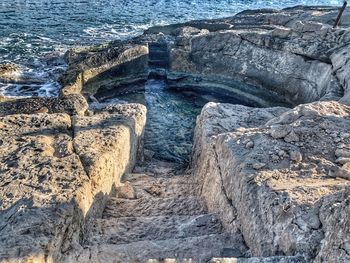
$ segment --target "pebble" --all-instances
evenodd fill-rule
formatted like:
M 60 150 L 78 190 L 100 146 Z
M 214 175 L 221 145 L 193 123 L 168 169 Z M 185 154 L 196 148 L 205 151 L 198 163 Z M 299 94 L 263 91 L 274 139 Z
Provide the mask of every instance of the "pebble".
M 303 158 L 301 153 L 299 152 L 301 151 L 293 150 L 290 152 L 290 156 L 291 160 L 295 161 L 296 162 L 301 162 Z
M 341 133 L 340 136 L 341 139 L 344 140 L 350 138 L 350 133 Z
M 340 158 L 344 157 L 342 158 L 350 158 L 350 151 L 349 149 L 339 148 L 335 151 L 335 153 L 336 157 Z
M 336 162 L 336 163 L 343 164 L 341 165 L 348 163 L 350 163 L 350 158 L 347 158 L 341 157 L 337 159 Z
M 267 165 L 264 163 L 254 163 L 253 166 L 254 169 L 257 170 L 261 169 Z
M 289 143 L 294 142 L 298 142 L 299 140 L 299 136 L 293 131 L 291 132 L 284 138 L 285 142 Z
M 254 142 L 252 141 L 248 141 L 245 146 L 247 149 L 255 147 L 254 146 Z
M 275 139 L 279 139 L 283 138 L 288 135 L 288 134 L 290 131 L 290 127 L 288 126 L 284 126 L 280 125 L 282 126 L 275 126 L 271 127 L 270 135 Z
M 278 152 L 278 154 L 280 157 L 284 157 L 286 153 L 285 151 L 281 150 Z

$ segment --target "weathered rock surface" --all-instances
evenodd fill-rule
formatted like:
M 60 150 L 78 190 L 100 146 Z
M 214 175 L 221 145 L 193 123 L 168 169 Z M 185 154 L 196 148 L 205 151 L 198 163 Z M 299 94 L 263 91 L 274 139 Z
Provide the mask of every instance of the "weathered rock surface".
M 27 114 L 50 113 L 48 114 L 57 113 L 66 113 L 70 115 L 84 115 L 88 108 L 88 104 L 83 96 L 79 94 L 69 94 L 71 95 L 64 96 L 57 98 L 52 98 L 34 97 L 30 98 L 20 99 L 11 100 L 0 103 L 0 116 L 12 115 L 17 114 Z
M 258 98 L 270 98 L 277 94 L 287 103 L 295 105 L 320 100 L 340 99 L 342 96 L 342 102 L 349 103 L 348 93 L 349 67 L 348 63 L 350 34 L 350 15 L 348 9 L 344 14 L 340 28 L 334 29 L 332 27 L 338 12 L 338 8 L 326 7 L 297 7 L 281 10 L 262 10 L 244 11 L 232 17 L 214 20 L 193 21 L 182 24 L 151 28 L 148 33 L 162 32 L 173 36 L 170 55 L 170 68 L 174 75 L 181 73 L 177 79 L 173 77 L 182 86 L 199 86 L 203 84 L 215 89 L 230 90 L 255 102 Z M 237 89 L 237 83 L 229 81 L 235 79 L 242 79 L 251 83 L 260 88 L 254 92 Z
M 344 14 L 340 27 L 333 29 L 333 23 L 340 9 L 333 7 L 299 7 L 280 10 L 248 10 L 231 17 L 212 20 L 201 20 L 166 26 L 159 26 L 151 28 L 143 35 L 128 41 L 119 41 L 102 46 L 73 50 L 65 54 L 70 68 L 62 77 L 63 93 L 85 92 L 93 94 L 99 91 L 104 94 L 142 83 L 147 79 L 148 69 L 159 68 L 167 69 L 167 73 L 159 75 L 155 70 L 151 75 L 168 79 L 170 86 L 179 89 L 199 89 L 226 94 L 235 94 L 251 105 L 266 107 L 284 105 L 296 105 L 321 100 L 340 100 L 344 103 L 350 103 L 348 86 L 349 78 L 349 70 L 350 14 L 348 8 Z M 239 85 L 242 80 L 249 85 Z
M 141 44 L 126 42 L 117 42 L 103 46 L 75 49 L 70 50 L 65 56 L 68 65 L 68 69 L 61 77 L 61 83 L 63 87 L 61 94 L 67 94 L 84 92 L 94 94 L 100 88 L 104 88 L 109 89 L 126 83 L 130 83 L 144 79 L 147 79 L 147 62 L 148 46 Z
M 218 212 L 226 228 L 235 231 L 240 230 L 253 256 L 295 255 L 302 254 L 308 262 L 316 258 L 316 262 L 349 262 L 349 220 L 346 215 L 349 205 L 347 200 L 350 187 L 348 165 L 337 162 L 339 155 L 346 157 L 349 142 L 348 129 L 350 122 L 350 108 L 336 102 L 316 102 L 316 103 L 301 105 L 291 110 L 278 108 L 264 109 L 254 109 L 241 106 L 209 103 L 203 110 L 197 122 L 193 165 L 195 174 L 203 185 L 202 194 L 207 199 L 209 211 Z
M 230 256 L 245 257 L 246 248 L 240 233 L 233 235 L 224 232 L 221 223 L 217 215 L 208 213 L 206 204 L 197 191 L 193 191 L 193 176 L 188 174 L 184 175 L 169 174 L 166 168 L 159 174 L 159 166 L 155 175 L 150 171 L 146 174 L 128 174 L 122 178 L 123 183 L 136 190 L 136 194 L 131 199 L 127 195 L 122 198 L 110 197 L 102 218 L 93 220 L 84 238 L 85 242 L 82 248 L 69 251 L 62 262 L 162 262 L 167 258 L 173 262 L 184 262 L 188 259 L 196 263 L 208 262 L 212 257 Z M 115 193 L 118 197 L 124 189 L 119 187 Z M 158 194 L 154 194 L 150 187 Z
M 306 261 L 301 257 L 281 257 L 275 256 L 277 257 L 268 257 L 264 258 L 260 257 L 259 258 L 255 257 L 249 258 L 216 258 L 212 259 L 211 263 L 303 263 Z
M 21 70 L 19 66 L 15 64 L 0 64 L 0 81 L 5 83 L 9 82 L 18 81 L 19 75 L 20 77 Z
M 288 263 L 311 262 L 350 262 L 349 196 L 350 182 L 350 108 L 344 105 L 350 103 L 349 79 L 350 73 L 350 27 L 349 10 L 345 11 L 340 28 L 332 28 L 339 9 L 328 7 L 295 7 L 282 10 L 264 10 L 246 11 L 229 18 L 197 21 L 149 29 L 145 34 L 130 41 L 119 41 L 103 46 L 70 50 L 65 56 L 69 67 L 61 79 L 63 89 L 59 98 L 36 98 L 0 103 L 0 262 L 7 262 L 208 262 L 213 256 L 212 262 L 273 262 Z M 142 137 L 146 114 L 146 108 L 135 104 L 98 107 L 89 112 L 85 99 L 78 93 L 97 94 L 103 99 L 107 93 L 117 94 L 140 86 L 147 79 L 150 68 L 153 78 L 166 78 L 170 87 L 181 89 L 201 89 L 239 96 L 247 104 L 260 106 L 293 105 L 321 100 L 340 100 L 301 105 L 293 109 L 279 107 L 260 109 L 233 105 L 209 103 L 198 117 L 192 163 L 194 176 L 180 175 L 176 165 L 158 162 L 135 168 L 136 174 L 129 174 L 137 160 L 142 163 Z M 0 65 L 0 81 L 19 83 L 23 77 L 17 65 Z M 239 85 L 244 80 L 248 85 Z M 153 160 L 151 152 L 148 159 Z
M 18 114 L 5 116 L 0 118 L 0 171 L 1 175 L 0 184 L 0 262 L 56 262 L 64 252 L 79 245 L 80 239 L 89 221 L 102 213 L 107 195 L 118 185 L 123 174 L 131 170 L 135 161 L 142 134 L 146 116 L 146 110 L 144 106 L 135 104 L 114 106 L 89 117 L 76 115 L 72 117 L 65 113 Z
M 268 108 L 264 109 L 250 108 L 237 105 L 208 103 L 204 108 L 201 114 L 197 119 L 197 123 L 195 131 L 194 144 L 194 150 L 192 158 L 192 165 L 198 184 L 202 185 L 202 193 L 206 199 L 208 207 L 211 211 L 217 211 L 220 215 L 224 225 L 228 229 L 232 230 L 233 232 L 238 231 L 239 225 L 237 221 L 237 211 L 231 204 L 232 201 L 228 197 L 218 170 L 210 167 L 217 167 L 217 156 L 213 149 L 216 143 L 216 137 L 220 134 L 232 131 L 241 127 L 243 128 L 254 127 L 264 124 L 269 120 L 287 111 L 287 108 Z M 254 141 L 248 140 L 244 144 L 245 147 Z

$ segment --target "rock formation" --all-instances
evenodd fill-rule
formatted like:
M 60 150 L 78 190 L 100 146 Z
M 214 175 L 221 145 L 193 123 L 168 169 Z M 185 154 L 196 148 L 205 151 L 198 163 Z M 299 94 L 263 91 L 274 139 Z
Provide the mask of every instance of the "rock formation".
M 143 35 L 127 41 L 119 41 L 95 47 L 72 49 L 65 56 L 69 68 L 60 78 L 62 89 L 58 98 L 34 98 L 4 101 L 0 106 L 0 262 L 145 262 L 190 262 L 299 263 L 350 262 L 350 224 L 349 220 L 350 166 L 350 82 L 350 29 L 349 9 L 345 12 L 340 28 L 331 28 L 339 10 L 331 7 L 295 7 L 282 10 L 263 10 L 245 11 L 229 18 L 195 21 L 180 24 L 150 28 Z M 110 92 L 116 95 L 142 85 L 148 77 L 165 79 L 170 88 L 182 91 L 201 90 L 240 97 L 242 101 L 255 107 L 215 103 L 206 104 L 197 120 L 191 166 L 186 172 L 176 164 L 143 160 L 142 137 L 146 119 L 146 108 L 140 104 L 100 105 L 98 99 Z M 20 69 L 14 65 L 1 65 L 0 81 L 20 81 Z M 94 102 L 95 107 L 89 106 L 85 97 Z
M 234 232 L 241 231 L 252 256 L 293 255 L 303 255 L 308 262 L 346 262 L 350 260 L 348 242 L 350 221 L 346 216 L 348 207 L 346 204 L 350 187 L 348 153 L 350 135 L 348 129 L 350 122 L 350 107 L 336 102 L 316 102 L 309 104 L 301 105 L 291 110 L 280 108 L 258 109 L 235 105 L 209 103 L 204 109 L 198 120 L 196 129 L 193 165 L 195 177 L 202 186 L 201 194 L 206 198 L 210 211 L 220 213 L 226 228 Z
M 91 218 L 101 215 L 108 195 L 112 190 L 120 184 L 120 179 L 123 174 L 131 170 L 135 162 L 145 122 L 146 110 L 143 105 L 119 105 L 106 109 L 91 116 L 71 115 L 64 113 L 56 113 L 18 114 L 0 117 L 1 135 L 0 145 L 1 153 L 0 226 L 0 262 L 56 262 L 65 251 L 79 244 L 81 238 Z M 72 112 L 69 106 L 68 113 Z

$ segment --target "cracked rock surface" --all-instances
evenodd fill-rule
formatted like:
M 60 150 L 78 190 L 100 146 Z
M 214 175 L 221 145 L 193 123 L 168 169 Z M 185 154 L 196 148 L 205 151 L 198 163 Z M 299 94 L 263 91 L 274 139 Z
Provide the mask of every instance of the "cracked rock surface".
M 298 106 L 290 110 L 279 108 L 256 109 L 235 105 L 210 103 L 206 105 L 197 121 L 193 166 L 195 175 L 202 185 L 201 195 L 205 197 L 208 203 L 209 211 L 219 213 L 226 227 L 232 231 L 241 230 L 245 241 L 253 256 L 303 255 L 308 262 L 345 262 L 349 261 L 349 220 L 346 216 L 349 205 L 347 201 L 350 187 L 349 172 L 347 162 L 339 162 L 339 158 L 346 158 L 349 144 L 348 129 L 350 122 L 350 107 L 336 102 L 317 102 Z
M 48 113 L 8 115 L 0 118 L 0 187 L 0 262 L 56 262 L 64 252 L 78 245 L 85 228 L 91 218 L 101 215 L 106 201 L 106 196 L 112 191 L 112 187 L 119 185 L 121 176 L 133 167 L 136 158 L 146 116 L 145 106 L 133 104 L 131 105 L 120 105 L 106 111 L 97 113 L 90 117 L 76 115 L 73 117 L 65 113 Z

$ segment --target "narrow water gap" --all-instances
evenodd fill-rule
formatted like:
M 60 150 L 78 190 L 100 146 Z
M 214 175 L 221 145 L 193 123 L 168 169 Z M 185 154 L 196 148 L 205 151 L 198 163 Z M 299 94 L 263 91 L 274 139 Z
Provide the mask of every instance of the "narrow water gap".
M 111 97 L 106 94 L 101 98 L 104 103 L 140 103 L 146 106 L 148 111 L 144 137 L 144 148 L 148 158 L 187 165 L 190 159 L 193 142 L 193 135 L 196 122 L 196 118 L 200 113 L 204 105 L 209 102 L 217 102 L 246 105 L 245 103 L 236 98 L 218 94 L 195 91 L 191 90 L 181 91 L 171 90 L 167 85 L 165 80 L 161 80 L 149 79 L 143 86 L 132 87 L 126 92 Z

